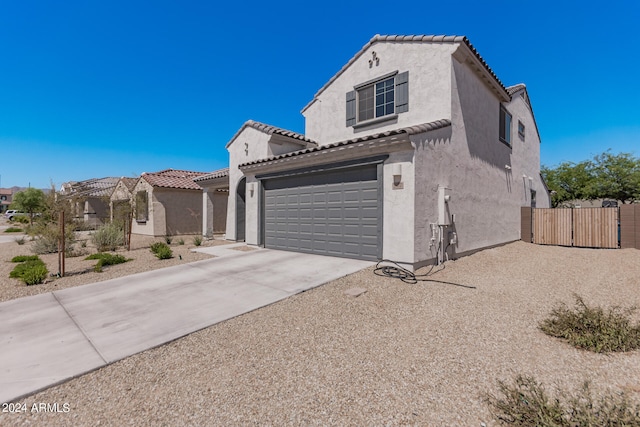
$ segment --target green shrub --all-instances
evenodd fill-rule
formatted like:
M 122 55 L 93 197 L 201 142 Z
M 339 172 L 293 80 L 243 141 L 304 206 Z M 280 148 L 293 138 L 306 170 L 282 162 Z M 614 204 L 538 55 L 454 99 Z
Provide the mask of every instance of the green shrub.
M 10 273 L 9 277 L 20 279 L 27 285 L 33 285 L 41 283 L 46 279 L 48 272 L 45 263 L 36 256 L 35 259 L 31 258 L 19 263 Z
M 193 241 L 193 242 L 195 246 L 199 246 L 201 245 L 203 240 L 201 236 L 194 236 Z
M 631 317 L 634 308 L 624 310 L 619 307 L 614 307 L 606 311 L 600 307 L 588 307 L 580 297 L 576 296 L 576 304 L 573 310 L 562 304 L 552 310 L 551 316 L 540 323 L 539 328 L 548 335 L 566 340 L 575 347 L 596 352 L 630 351 L 640 348 L 640 324 L 632 324 Z
M 3 232 L 7 233 L 22 232 L 23 232 L 23 230 L 22 228 L 10 227 Z
M 152 251 L 155 255 L 161 248 L 167 247 L 169 246 L 165 243 L 163 242 L 154 242 L 150 247 L 151 253 Z
M 170 236 L 168 235 L 166 236 L 165 237 L 165 241 L 167 245 L 170 245 L 172 243 L 172 239 L 174 239 Z
M 114 223 L 108 223 L 101 226 L 92 234 L 91 238 L 96 247 L 99 252 L 109 251 L 113 251 L 115 250 L 124 243 L 123 230 Z
M 157 252 L 155 252 L 156 257 L 162 260 L 163 259 L 169 259 L 173 257 L 173 255 L 172 250 L 167 246 L 165 246 L 160 248 Z
M 176 242 L 180 245 L 184 245 L 185 243 L 184 239 L 182 238 L 181 238 Z
M 35 261 L 40 259 L 37 255 L 18 255 L 20 256 L 16 256 L 11 259 L 11 262 L 15 263 L 19 263 L 27 261 Z
M 44 264 L 36 265 L 24 272 L 22 279 L 27 286 L 39 284 L 43 283 L 46 278 L 48 274 L 48 270 Z
M 96 272 L 102 272 L 102 266 L 114 265 L 124 263 L 130 260 L 121 255 L 117 254 L 103 253 L 97 253 L 89 256 L 84 259 L 89 260 L 98 260 L 97 264 L 93 267 Z
M 489 395 L 486 400 L 493 415 L 501 424 L 526 427 L 531 426 L 552 426 L 556 427 L 591 426 L 640 426 L 640 405 L 633 405 L 625 394 L 606 394 L 598 399 L 594 399 L 587 381 L 577 393 L 569 394 L 559 389 L 557 398 L 550 396 L 541 384 L 531 377 L 518 376 L 513 384 L 499 383 L 500 397 Z

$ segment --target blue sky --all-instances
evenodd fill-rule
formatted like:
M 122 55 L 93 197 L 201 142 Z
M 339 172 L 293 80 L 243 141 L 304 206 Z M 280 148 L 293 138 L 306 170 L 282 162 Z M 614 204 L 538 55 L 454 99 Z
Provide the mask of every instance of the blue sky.
M 602 2 L 576 1 L 402 1 L 227 2 L 223 7 L 211 1 L 68 0 L 64 1 L 0 0 L 0 148 L 0 186 L 49 187 L 52 182 L 58 189 L 62 182 L 107 176 L 132 176 L 168 168 L 211 171 L 228 165 L 225 145 L 248 118 L 302 133 L 305 125 L 300 111 L 322 85 L 376 34 L 433 34 L 466 35 L 505 85 L 526 83 L 542 138 L 541 163 L 552 166 L 564 161 L 579 161 L 604 151 L 640 153 L 640 79 L 637 30 L 640 20 L 640 2 L 630 0 Z

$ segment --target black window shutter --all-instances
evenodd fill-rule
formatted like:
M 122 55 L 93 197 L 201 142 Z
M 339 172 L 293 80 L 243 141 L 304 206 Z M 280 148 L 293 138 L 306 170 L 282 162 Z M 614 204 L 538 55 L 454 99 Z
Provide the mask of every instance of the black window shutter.
M 351 91 L 346 93 L 346 127 L 352 126 L 356 124 L 356 91 Z
M 408 100 L 409 96 L 408 71 L 406 71 L 397 75 L 395 81 L 395 97 L 396 101 L 395 106 L 395 112 L 400 113 L 407 112 L 409 104 Z

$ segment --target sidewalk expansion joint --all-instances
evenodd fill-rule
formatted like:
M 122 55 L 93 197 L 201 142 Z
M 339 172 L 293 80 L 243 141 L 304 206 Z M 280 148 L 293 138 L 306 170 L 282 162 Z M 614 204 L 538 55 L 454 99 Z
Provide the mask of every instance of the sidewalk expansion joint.
M 51 292 L 54 298 L 63 309 L 67 315 L 76 326 L 95 351 L 98 354 L 105 364 L 109 364 L 109 363 L 104 356 L 94 344 L 86 332 L 82 327 L 75 319 L 60 300 L 58 298 L 55 292 Z

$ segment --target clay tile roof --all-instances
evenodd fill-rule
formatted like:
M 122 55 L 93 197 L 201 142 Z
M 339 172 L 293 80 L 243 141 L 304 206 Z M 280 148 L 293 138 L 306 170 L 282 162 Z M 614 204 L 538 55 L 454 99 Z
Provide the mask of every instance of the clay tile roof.
M 447 119 L 442 119 L 431 122 L 413 126 L 392 130 L 334 143 L 326 145 L 313 147 L 280 155 L 254 161 L 239 165 L 240 167 L 258 164 L 289 157 L 340 147 L 361 142 L 402 134 L 413 135 L 447 127 L 451 125 L 451 121 Z
M 277 127 L 251 120 L 247 120 L 243 125 L 234 135 L 226 146 L 227 148 L 232 143 L 245 128 L 251 127 L 268 135 L 272 135 L 274 134 L 290 138 L 296 140 L 304 145 L 308 144 L 312 144 L 316 145 L 316 142 L 308 138 L 301 134 L 291 131 Z
M 94 178 L 78 182 L 73 181 L 63 184 L 65 191 L 64 196 L 75 197 L 105 197 L 110 196 L 120 178 L 114 177 L 106 177 L 104 178 Z
M 472 53 L 479 61 L 489 74 L 502 89 L 506 90 L 504 85 L 471 43 L 466 36 L 459 36 L 453 35 L 449 36 L 443 35 L 376 35 L 366 44 L 321 88 L 317 91 L 313 98 L 302 110 L 303 113 L 317 98 L 326 88 L 330 85 L 366 51 L 370 47 L 374 44 L 379 42 L 383 42 L 432 43 L 462 43 L 466 45 Z
M 519 91 L 526 88 L 525 84 L 520 83 L 512 86 L 507 87 L 506 89 L 509 96 L 512 96 Z
M 197 190 L 201 190 L 201 187 L 196 184 L 193 180 L 197 177 L 208 174 L 205 172 L 201 172 L 167 169 L 158 172 L 144 173 L 140 176 L 151 185 L 157 187 L 182 189 Z
M 196 182 L 225 177 L 229 175 L 229 169 L 228 167 L 200 176 L 199 176 L 193 179 Z
M 139 178 L 123 177 L 120 179 L 129 191 L 133 190 Z

